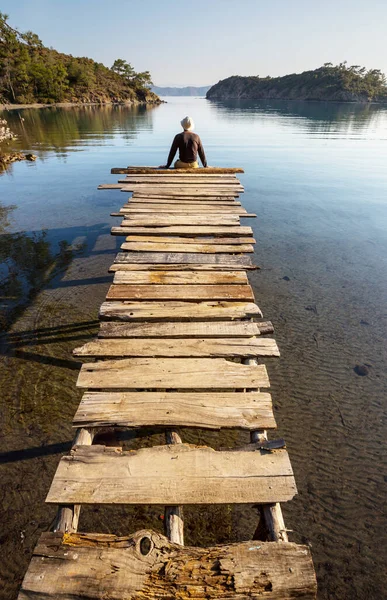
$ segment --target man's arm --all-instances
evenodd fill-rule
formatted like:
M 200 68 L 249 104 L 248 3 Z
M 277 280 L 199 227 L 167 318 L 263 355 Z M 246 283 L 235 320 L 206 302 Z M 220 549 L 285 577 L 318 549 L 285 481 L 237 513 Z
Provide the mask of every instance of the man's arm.
M 199 137 L 198 153 L 203 166 L 203 167 L 207 167 L 207 162 L 203 146 L 201 141 Z
M 175 155 L 178 148 L 178 135 L 176 135 L 172 143 L 168 158 L 167 164 L 159 167 L 160 168 L 166 168 L 168 169 L 172 163 L 173 160 Z

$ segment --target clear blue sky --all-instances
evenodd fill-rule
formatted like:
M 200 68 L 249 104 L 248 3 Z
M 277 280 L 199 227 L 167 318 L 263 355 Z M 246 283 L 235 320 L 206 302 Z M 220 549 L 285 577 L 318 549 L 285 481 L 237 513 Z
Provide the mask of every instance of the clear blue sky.
M 137 71 L 150 70 L 155 85 L 202 85 L 211 84 L 230 75 L 279 75 L 301 71 L 319 66 L 326 62 L 338 63 L 344 60 L 371 68 L 379 68 L 387 74 L 386 30 L 387 26 L 387 0 L 244 0 L 195 0 L 190 4 L 180 0 L 23 0 L 2 0 L 0 10 L 10 15 L 9 23 L 22 31 L 31 30 L 39 35 L 44 44 L 75 56 L 88 56 L 110 67 L 116 58 L 123 58 L 132 64 Z

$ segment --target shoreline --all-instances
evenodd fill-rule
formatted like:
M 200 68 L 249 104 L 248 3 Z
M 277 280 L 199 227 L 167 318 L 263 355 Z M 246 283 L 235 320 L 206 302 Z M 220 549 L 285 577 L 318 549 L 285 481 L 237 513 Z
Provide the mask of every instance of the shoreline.
M 96 106 L 102 107 L 107 106 L 134 106 L 143 105 L 156 106 L 166 102 L 161 100 L 157 102 L 142 102 L 138 101 L 116 102 L 69 102 L 49 103 L 39 104 L 41 103 L 25 104 L 0 104 L 0 111 L 18 110 L 32 108 L 36 109 L 52 107 L 67 108 L 77 107 Z

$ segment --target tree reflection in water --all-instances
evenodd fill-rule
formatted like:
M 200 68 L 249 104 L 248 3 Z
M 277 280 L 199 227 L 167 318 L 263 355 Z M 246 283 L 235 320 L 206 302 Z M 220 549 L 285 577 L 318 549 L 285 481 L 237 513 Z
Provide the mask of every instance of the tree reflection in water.
M 59 253 L 54 254 L 48 241 L 46 231 L 36 232 L 29 234 L 24 232 L 8 233 L 9 217 L 16 206 L 3 206 L 0 202 L 0 329 L 4 331 L 10 326 L 14 319 L 20 312 L 35 296 L 38 291 L 62 268 L 69 264 L 72 259 L 74 252 L 71 246 L 64 240 L 59 243 Z

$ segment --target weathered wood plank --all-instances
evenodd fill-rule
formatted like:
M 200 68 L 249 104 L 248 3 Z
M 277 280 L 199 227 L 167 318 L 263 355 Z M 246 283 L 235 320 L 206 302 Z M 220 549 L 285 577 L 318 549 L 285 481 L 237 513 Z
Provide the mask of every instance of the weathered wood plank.
M 181 236 L 146 236 L 146 238 L 142 235 L 131 235 L 126 237 L 125 242 L 139 242 L 163 244 L 212 244 L 210 245 L 216 244 L 231 245 L 255 244 L 256 242 L 255 238 L 243 237 L 235 237 L 235 238 L 200 236 L 190 238 Z
M 99 446 L 79 446 L 61 459 L 45 502 L 59 504 L 166 504 L 170 505 L 193 504 L 257 503 L 285 502 L 292 499 L 297 492 L 292 470 L 286 449 L 269 452 L 260 450 L 252 451 L 216 451 L 210 448 L 192 446 L 184 443 L 171 446 L 157 446 L 126 452 L 119 448 Z
M 226 183 L 222 184 L 205 182 L 199 181 L 194 184 L 189 182 L 185 183 L 165 182 L 164 184 L 153 182 L 155 183 L 133 183 L 125 179 L 122 179 L 117 182 L 123 185 L 127 191 L 156 191 L 177 193 L 184 192 L 201 192 L 205 195 L 212 193 L 218 194 L 226 193 L 243 192 L 244 188 L 241 184 L 236 181 L 230 184 Z
M 192 183 L 194 185 L 202 183 L 208 183 L 208 185 L 213 185 L 218 183 L 226 185 L 230 184 L 241 185 L 240 179 L 234 174 L 211 174 L 207 175 L 203 174 L 195 175 L 189 174 L 175 173 L 163 174 L 159 175 L 155 174 L 139 174 L 127 173 L 121 179 L 126 181 L 144 183 L 150 183 L 151 185 L 166 184 L 180 184 L 184 185 Z
M 153 166 L 130 166 L 123 168 L 111 168 L 111 174 L 129 173 L 138 174 L 142 173 L 149 174 L 187 174 L 187 169 L 163 169 Z M 243 168 L 229 167 L 211 167 L 195 169 L 195 173 L 198 172 L 198 175 L 207 174 L 205 175 L 216 174 L 227 174 L 244 173 Z M 189 176 L 192 173 L 188 172 Z
M 201 272 L 187 271 L 141 271 L 131 272 L 120 270 L 115 273 L 113 283 L 118 284 L 161 284 L 165 285 L 174 284 L 195 284 L 206 285 L 210 284 L 214 285 L 221 284 L 248 284 L 248 279 L 245 271 L 223 271 L 215 272 L 205 271 Z
M 128 175 L 123 179 L 119 179 L 118 183 L 148 185 L 151 187 L 162 186 L 172 186 L 174 185 L 179 186 L 192 185 L 195 187 L 205 185 L 211 187 L 237 187 L 241 186 L 240 181 L 234 177 L 225 178 L 213 177 L 209 178 L 207 177 L 165 176 L 157 177 L 153 176 L 135 175 Z
M 253 388 L 269 387 L 269 381 L 265 365 L 253 366 L 248 366 L 226 360 L 222 358 L 188 358 L 184 359 L 166 358 L 132 358 L 127 359 L 99 361 L 82 365 L 78 378 L 77 387 L 94 389 L 98 388 L 113 389 L 213 389 L 249 389 Z
M 131 253 L 119 252 L 116 256 L 114 263 L 155 263 L 176 264 L 180 263 L 187 264 L 200 264 L 227 265 L 228 269 L 230 265 L 234 265 L 244 269 L 255 269 L 256 267 L 252 262 L 250 256 L 225 254 L 209 255 L 197 253 L 180 253 L 172 252 L 163 254 L 155 252 Z
M 204 243 L 189 244 L 183 243 L 169 243 L 161 242 L 136 241 L 132 242 L 124 242 L 120 247 L 122 250 L 134 252 L 178 252 L 182 253 L 189 252 L 210 254 L 221 253 L 230 253 L 234 254 L 241 253 L 253 253 L 254 249 L 253 245 L 247 244 L 236 244 L 232 245 Z
M 276 428 L 270 394 L 257 392 L 246 393 L 242 392 L 217 393 L 163 392 L 85 392 L 73 420 L 73 427 L 165 427 L 188 427 L 208 429 L 237 428 L 252 430 L 257 428 L 272 429 Z
M 263 322 L 241 321 L 228 321 L 170 322 L 162 322 L 158 323 L 148 322 L 135 323 L 105 322 L 101 322 L 98 337 L 103 338 L 145 338 L 149 337 L 170 338 L 180 338 L 184 337 L 197 338 L 230 338 L 234 337 L 241 338 L 247 338 L 273 332 L 274 330 L 271 322 Z
M 268 338 L 221 338 L 211 339 L 207 338 L 201 339 L 193 338 L 166 339 L 155 337 L 157 338 L 131 339 L 96 339 L 74 349 L 73 354 L 79 357 L 186 357 L 216 357 L 233 358 L 238 357 L 243 358 L 263 356 L 275 357 L 279 355 L 278 347 L 274 339 Z
M 114 183 L 109 183 L 107 184 L 102 184 L 98 185 L 97 189 L 101 190 L 104 189 L 122 189 L 122 184 Z
M 219 215 L 208 216 L 204 215 L 174 216 L 170 215 L 138 216 L 129 216 L 121 223 L 121 227 L 133 227 L 137 226 L 146 227 L 161 227 L 167 225 L 182 225 L 191 226 L 195 225 L 208 226 L 235 226 L 241 224 L 238 215 L 231 215 L 227 216 Z
M 178 205 L 200 207 L 204 206 L 207 207 L 236 207 L 241 206 L 241 202 L 234 200 L 236 199 L 226 200 L 219 200 L 213 201 L 212 199 L 208 200 L 199 200 L 197 199 L 193 200 L 181 199 L 159 198 L 129 198 L 128 202 L 123 205 L 123 207 L 129 207 L 133 203 L 144 206 L 148 206 L 150 204 L 155 204 L 165 206 Z
M 187 201 L 189 202 L 193 201 L 202 203 L 213 202 L 226 202 L 239 201 L 235 199 L 239 196 L 237 195 L 220 195 L 208 197 L 199 195 L 192 196 L 188 195 L 183 196 L 178 194 L 166 193 L 161 191 L 149 194 L 144 194 L 141 192 L 133 192 L 132 196 L 128 198 L 130 202 L 132 199 L 136 201 L 143 199 L 154 200 L 177 200 L 181 202 Z
M 139 227 L 113 227 L 111 231 L 113 234 L 117 234 L 123 230 L 128 235 L 130 234 L 152 236 L 161 235 L 159 236 L 171 235 L 188 236 L 186 237 L 197 236 L 232 237 L 252 236 L 253 232 L 251 227 L 241 226 L 238 225 L 234 226 L 165 226 L 153 227 L 147 226 Z
M 150 285 L 135 285 L 125 284 L 121 285 L 117 284 L 110 287 L 106 296 L 106 300 L 134 300 L 138 299 L 147 300 L 188 300 L 239 300 L 254 301 L 254 294 L 250 285 L 178 285 L 160 285 L 156 284 Z
M 100 308 L 99 315 L 101 319 L 114 319 L 122 321 L 178 321 L 223 320 L 230 320 L 257 317 L 262 317 L 261 311 L 257 305 L 252 303 L 234 302 L 180 302 L 176 301 L 160 302 L 142 302 L 117 301 L 113 302 L 104 302 Z
M 214 206 L 210 207 L 207 206 L 202 208 L 200 205 L 193 206 L 187 206 L 183 204 L 175 205 L 168 205 L 154 204 L 144 205 L 134 203 L 129 205 L 129 207 L 124 207 L 119 210 L 120 215 L 124 215 L 136 213 L 141 214 L 151 214 L 155 213 L 164 214 L 164 213 L 173 215 L 176 213 L 185 215 L 187 214 L 210 215 L 214 214 L 221 215 L 229 215 L 231 214 L 247 218 L 246 215 L 251 215 L 254 213 L 247 213 L 246 209 L 239 207 L 225 207 L 227 206 L 218 207 Z
M 64 534 L 43 533 L 40 538 L 21 588 L 18 600 L 52 600 L 57 597 L 66 600 L 146 600 L 191 598 L 213 600 L 260 598 L 267 600 L 286 600 L 300 598 L 304 600 L 314 600 L 316 596 L 316 580 L 309 548 L 292 543 L 278 544 L 267 542 L 248 542 L 204 548 L 185 547 L 170 542 L 162 534 L 147 530 L 142 530 L 129 537 L 118 537 L 107 534 Z M 140 550 L 146 550 L 148 544 L 149 552 L 145 557 Z
M 130 272 L 137 271 L 184 271 L 189 271 L 194 272 L 207 271 L 215 273 L 219 273 L 223 271 L 229 272 L 234 271 L 239 271 L 244 268 L 237 265 L 231 265 L 201 264 L 167 264 L 138 263 L 140 264 L 132 263 L 119 263 L 109 266 L 109 272 L 124 271 Z
M 129 186 L 122 184 L 114 184 L 124 193 L 133 192 L 133 197 L 150 197 L 154 195 L 156 196 L 175 197 L 179 198 L 184 197 L 193 197 L 212 198 L 216 197 L 220 199 L 226 197 L 230 199 L 237 197 L 243 192 L 240 189 L 234 190 L 219 189 L 209 190 L 200 189 L 191 187 L 185 190 L 181 189 L 151 188 L 145 188 L 139 189 L 139 187 L 133 188 L 136 186 Z M 115 185 L 113 184 L 101 184 L 104 185 Z

